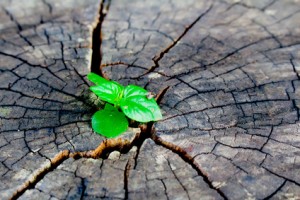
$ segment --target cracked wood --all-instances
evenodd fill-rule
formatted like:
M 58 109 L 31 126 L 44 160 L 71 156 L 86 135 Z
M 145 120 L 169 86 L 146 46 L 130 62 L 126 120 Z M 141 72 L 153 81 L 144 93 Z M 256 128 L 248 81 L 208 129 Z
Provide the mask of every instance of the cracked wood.
M 31 0 L 22 4 L 15 1 L 1 1 L 0 52 L 1 63 L 0 70 L 0 199 L 10 199 L 14 193 L 20 199 L 93 199 L 97 198 L 136 199 L 295 199 L 300 197 L 300 173 L 299 84 L 300 4 L 295 0 L 272 0 L 250 1 L 218 0 L 201 1 L 189 0 L 183 2 L 178 0 L 164 1 L 121 1 L 117 0 L 105 1 L 96 0 L 80 1 Z M 90 125 L 91 114 L 97 109 L 88 91 L 89 84 L 85 76 L 92 68 L 105 77 L 125 84 L 136 84 L 156 93 L 160 93 L 159 98 L 164 117 L 162 121 L 142 127 L 140 134 L 130 130 L 130 143 L 107 141 L 92 132 Z M 67 156 L 61 158 L 59 152 L 68 152 Z M 35 183 L 27 185 L 28 181 Z

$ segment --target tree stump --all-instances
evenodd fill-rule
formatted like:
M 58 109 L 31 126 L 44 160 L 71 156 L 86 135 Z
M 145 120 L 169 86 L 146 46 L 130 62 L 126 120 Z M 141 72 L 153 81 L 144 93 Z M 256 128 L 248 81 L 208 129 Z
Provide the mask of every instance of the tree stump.
M 300 96 L 300 3 L 296 0 L 254 0 L 162 1 L 154 0 L 110 1 L 91 0 L 83 1 L 29 0 L 25 2 L 5 0 L 1 1 L 0 48 L 0 175 L 0 199 L 199 199 L 300 199 L 300 125 L 299 118 Z M 85 77 L 91 70 L 107 78 L 125 84 L 135 84 L 155 93 L 165 118 L 161 121 L 130 128 L 128 132 L 116 139 L 106 139 L 92 132 L 90 117 L 98 109 L 88 89 L 91 84 Z

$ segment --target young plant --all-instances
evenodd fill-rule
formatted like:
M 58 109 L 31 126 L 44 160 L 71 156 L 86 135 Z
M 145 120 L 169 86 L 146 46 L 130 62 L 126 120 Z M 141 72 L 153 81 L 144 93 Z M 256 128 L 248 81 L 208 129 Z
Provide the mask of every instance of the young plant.
M 160 109 L 155 100 L 148 91 L 138 86 L 133 85 L 129 85 L 125 87 L 116 82 L 107 80 L 101 77 L 94 73 L 89 73 L 87 78 L 96 85 L 90 87 L 90 90 L 98 96 L 102 100 L 108 102 L 105 106 L 103 110 L 97 111 L 92 117 L 92 126 L 94 131 L 106 137 L 115 137 L 127 130 L 128 126 L 128 121 L 125 115 L 129 118 L 135 120 L 135 121 L 144 123 L 152 121 L 156 121 L 162 119 L 162 115 Z M 109 105 L 111 104 L 115 106 Z

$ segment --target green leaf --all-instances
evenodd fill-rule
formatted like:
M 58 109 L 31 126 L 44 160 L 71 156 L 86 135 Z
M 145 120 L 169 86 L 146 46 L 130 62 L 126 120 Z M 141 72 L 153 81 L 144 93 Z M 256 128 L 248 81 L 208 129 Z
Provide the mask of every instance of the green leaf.
M 94 92 L 101 100 L 106 101 L 113 104 L 117 105 L 122 97 L 123 92 L 124 88 L 123 86 L 116 82 L 110 81 L 106 81 L 108 82 L 103 82 L 98 85 L 89 87 L 91 88 L 89 89 Z
M 126 131 L 128 127 L 128 121 L 125 116 L 122 112 L 118 111 L 118 109 L 114 107 L 109 104 L 106 104 L 104 110 L 97 111 L 92 117 L 92 127 L 94 131 L 108 138 L 115 137 Z
M 95 84 L 98 85 L 104 83 L 109 82 L 109 81 L 100 76 L 96 74 L 91 72 L 91 74 L 90 72 L 87 76 L 88 80 L 89 80 Z
M 123 95 L 123 98 L 128 98 L 134 96 L 146 96 L 148 93 L 148 91 L 141 87 L 134 85 L 129 85 L 125 87 Z
M 126 116 L 134 120 L 139 122 L 143 122 L 156 121 L 162 119 L 162 115 L 159 107 L 156 102 L 153 98 L 148 99 L 147 96 L 148 92 L 144 89 L 140 87 L 132 85 L 128 85 L 124 90 L 123 97 L 120 102 L 120 105 L 122 110 Z

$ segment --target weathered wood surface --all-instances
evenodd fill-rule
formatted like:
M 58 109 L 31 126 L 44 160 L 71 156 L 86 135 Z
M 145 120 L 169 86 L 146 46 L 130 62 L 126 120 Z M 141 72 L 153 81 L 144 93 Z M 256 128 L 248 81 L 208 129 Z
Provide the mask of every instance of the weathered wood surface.
M 1 62 L 0 73 L 0 160 L 0 199 L 18 198 L 23 199 L 147 199 L 300 199 L 300 139 L 299 118 L 300 92 L 299 88 L 300 54 L 300 2 L 296 0 L 270 0 L 250 1 L 222 0 L 200 1 L 193 0 L 177 1 L 122 1 L 100 2 L 95 0 L 85 1 L 64 1 L 32 0 L 25 3 L 17 1 L 1 1 L 0 52 Z M 164 120 L 154 123 L 153 130 L 149 128 L 130 141 L 120 140 L 103 143 L 104 138 L 92 133 L 89 118 L 96 109 L 88 97 L 86 75 L 90 70 L 92 44 L 101 45 L 102 57 L 96 55 L 101 62 L 103 75 L 124 84 L 133 83 L 158 93 L 167 87 L 166 93 L 160 96 Z M 92 42 L 92 33 L 97 24 L 101 28 L 102 40 Z M 124 152 L 113 151 L 107 159 L 104 154 L 116 149 Z M 102 21 L 98 21 L 99 8 Z M 85 152 L 97 148 L 94 152 Z

